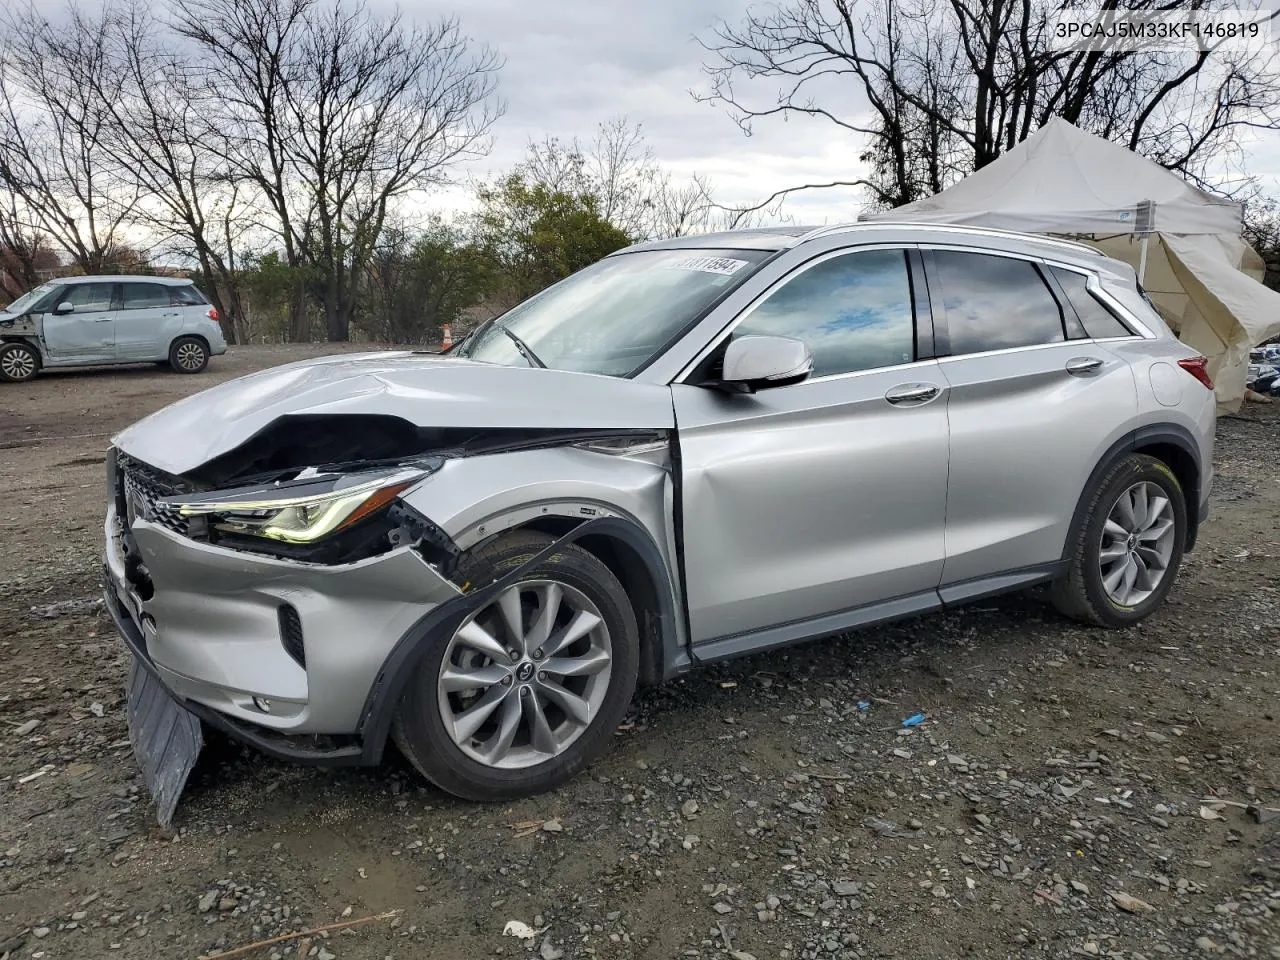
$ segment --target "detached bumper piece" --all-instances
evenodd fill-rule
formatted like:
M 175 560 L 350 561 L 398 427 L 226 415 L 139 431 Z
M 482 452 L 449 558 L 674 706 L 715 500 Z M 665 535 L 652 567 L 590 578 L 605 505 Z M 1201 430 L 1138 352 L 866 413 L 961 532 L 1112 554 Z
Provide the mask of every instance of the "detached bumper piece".
M 190 773 L 194 768 L 204 744 L 203 723 L 272 757 L 289 762 L 339 766 L 368 762 L 360 744 L 354 743 L 323 747 L 306 747 L 307 738 L 285 736 L 247 726 L 193 701 L 175 699 L 161 680 L 147 650 L 145 638 L 117 596 L 108 573 L 104 573 L 104 602 L 120 635 L 132 655 L 127 688 L 127 712 L 131 745 L 149 791 L 156 802 L 158 822 L 167 828 L 172 819 Z
M 167 827 L 171 822 L 189 775 L 195 766 L 204 744 L 200 720 L 173 699 L 157 677 L 135 655 L 130 666 L 127 690 L 127 710 L 130 742 L 147 786 L 155 801 L 159 825 Z

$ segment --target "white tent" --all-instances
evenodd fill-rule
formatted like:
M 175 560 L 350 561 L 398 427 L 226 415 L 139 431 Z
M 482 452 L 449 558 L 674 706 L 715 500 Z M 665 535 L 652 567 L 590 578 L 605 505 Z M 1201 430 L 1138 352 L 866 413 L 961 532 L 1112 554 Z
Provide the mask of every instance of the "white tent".
M 1243 397 L 1249 348 L 1280 334 L 1280 295 L 1262 285 L 1261 259 L 1241 238 L 1241 207 L 1200 190 L 1154 162 L 1057 118 L 984 168 L 936 195 L 865 219 L 981 225 L 1018 231 L 1083 237 L 1136 268 L 1145 288 L 1179 338 L 1208 357 L 1221 411 L 1237 410 Z

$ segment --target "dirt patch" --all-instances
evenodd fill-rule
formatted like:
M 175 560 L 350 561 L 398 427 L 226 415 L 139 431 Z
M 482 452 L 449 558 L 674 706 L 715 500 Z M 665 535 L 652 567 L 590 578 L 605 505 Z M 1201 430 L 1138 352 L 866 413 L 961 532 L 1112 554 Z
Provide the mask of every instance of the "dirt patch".
M 459 803 L 426 786 L 396 757 L 376 771 L 326 771 L 278 764 L 218 739 L 205 754 L 172 833 L 158 831 L 130 754 L 123 712 L 124 652 L 96 604 L 104 478 L 100 462 L 111 433 L 164 404 L 233 375 L 322 352 L 322 347 L 237 348 L 195 378 L 149 368 L 54 374 L 0 393 L 0 881 L 0 956 L 186 958 L 310 926 L 397 909 L 398 917 L 315 941 L 315 957 L 462 959 L 496 955 L 626 958 L 734 957 L 1280 956 L 1280 818 L 1260 825 L 1239 806 L 1201 803 L 1205 796 L 1280 807 L 1280 474 L 1275 461 L 1280 409 L 1262 406 L 1221 422 L 1213 513 L 1168 605 L 1143 626 L 1112 634 L 1064 623 L 1035 595 L 1018 596 L 715 668 L 639 696 L 608 758 L 559 793 L 498 807 Z M 546 930 L 527 946 L 501 933 L 509 918 Z M 562 830 L 515 830 L 512 825 L 553 819 Z M 928 722 L 904 731 L 900 720 L 920 710 Z

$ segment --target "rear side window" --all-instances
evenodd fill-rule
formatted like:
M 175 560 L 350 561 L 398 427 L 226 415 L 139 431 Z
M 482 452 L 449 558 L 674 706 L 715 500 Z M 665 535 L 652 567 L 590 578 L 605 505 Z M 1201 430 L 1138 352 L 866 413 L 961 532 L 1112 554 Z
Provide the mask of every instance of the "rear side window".
M 148 283 L 123 283 L 123 309 L 133 309 L 152 308 L 170 305 L 170 301 L 168 289 L 165 285 Z
M 950 354 L 955 355 L 1059 342 L 1066 340 L 1060 306 L 1034 264 L 1020 259 L 986 254 L 939 250 L 933 252 L 949 336 Z
M 1094 338 L 1126 337 L 1134 334 L 1103 304 L 1087 289 L 1087 277 L 1074 271 L 1058 268 L 1053 268 L 1056 278 L 1089 337 Z
M 914 358 L 914 328 L 912 299 L 905 250 L 872 250 L 835 256 L 795 275 L 755 308 L 734 330 L 734 338 L 754 334 L 785 336 L 799 339 L 808 345 L 814 357 L 813 378 L 912 362 Z
M 111 307 L 111 301 L 113 289 L 113 284 L 109 282 L 94 282 L 71 285 L 64 288 L 57 302 L 69 302 L 73 304 L 77 312 L 108 311 Z
M 172 286 L 168 288 L 170 296 L 170 304 L 174 306 L 193 306 L 204 305 L 209 302 L 194 285 L 184 285 L 180 286 Z

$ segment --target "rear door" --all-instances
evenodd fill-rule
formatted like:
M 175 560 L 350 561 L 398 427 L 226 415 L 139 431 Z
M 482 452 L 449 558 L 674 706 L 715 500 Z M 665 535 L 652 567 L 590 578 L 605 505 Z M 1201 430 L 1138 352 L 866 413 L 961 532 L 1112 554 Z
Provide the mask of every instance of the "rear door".
M 804 621 L 910 595 L 930 594 L 942 573 L 947 461 L 946 391 L 928 330 L 927 303 L 917 300 L 923 275 L 908 268 L 915 255 L 892 247 L 837 250 L 799 266 L 751 304 L 672 388 L 678 427 L 687 605 L 693 642 L 728 641 L 764 628 Z M 715 366 L 730 338 L 751 334 L 783 335 L 806 341 L 815 356 L 814 373 L 804 382 L 732 396 L 696 384 L 716 376 Z M 913 313 L 926 330 L 918 348 Z
M 949 388 L 950 446 L 943 595 L 946 586 L 1052 563 L 1061 557 L 1069 524 L 1089 473 L 1137 407 L 1136 391 L 1130 367 L 1103 345 L 1088 338 L 1051 275 L 1045 264 L 1011 254 L 951 248 L 924 250 L 942 371 Z
M 44 341 L 51 359 L 88 363 L 97 361 L 106 362 L 115 358 L 115 338 L 113 301 L 114 282 L 90 282 L 65 285 L 55 298 L 50 300 L 42 321 Z M 55 312 L 62 304 L 70 304 L 72 309 L 66 313 Z
M 171 286 L 152 282 L 138 281 L 126 281 L 121 284 L 122 293 L 116 320 L 116 356 L 122 360 L 158 360 L 167 358 L 170 343 L 181 333 L 183 319 L 180 307 L 173 304 Z

